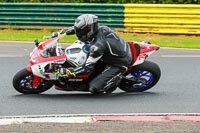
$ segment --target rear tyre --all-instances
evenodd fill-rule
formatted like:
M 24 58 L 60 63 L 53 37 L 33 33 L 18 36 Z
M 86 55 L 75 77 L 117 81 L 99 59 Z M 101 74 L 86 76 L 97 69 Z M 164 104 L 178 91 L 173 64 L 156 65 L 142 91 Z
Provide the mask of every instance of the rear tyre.
M 24 94 L 38 94 L 43 92 L 49 89 L 53 86 L 50 82 L 46 80 L 42 80 L 37 86 L 38 87 L 34 87 L 33 88 L 32 83 L 34 76 L 33 74 L 26 70 L 26 68 L 23 69 L 16 73 L 14 77 L 12 82 L 15 89 L 17 91 Z
M 124 78 L 119 86 L 120 89 L 127 92 L 142 92 L 147 90 L 151 88 L 159 81 L 161 74 L 161 73 L 160 69 L 158 65 L 150 61 L 145 61 L 145 62 L 137 66 L 133 67 L 133 69 L 132 71 L 125 74 L 125 78 Z M 133 81 L 137 81 L 138 82 L 133 82 Z

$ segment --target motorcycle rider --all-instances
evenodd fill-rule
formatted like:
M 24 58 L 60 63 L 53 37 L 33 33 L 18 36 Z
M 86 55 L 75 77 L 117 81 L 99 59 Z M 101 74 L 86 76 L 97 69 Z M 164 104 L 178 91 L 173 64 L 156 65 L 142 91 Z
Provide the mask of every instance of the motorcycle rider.
M 59 70 L 60 73 L 64 75 L 75 75 L 83 73 L 90 73 L 97 70 L 98 72 L 98 65 L 101 65 L 104 70 L 102 71 L 91 80 L 89 84 L 89 91 L 93 93 L 93 94 L 97 94 L 106 92 L 108 93 L 113 91 L 118 87 L 116 86 L 120 83 L 121 77 L 121 75 L 128 69 L 127 67 L 133 62 L 133 58 L 131 52 L 130 47 L 127 42 L 109 28 L 110 27 L 104 26 L 99 26 L 98 23 L 98 17 L 92 14 L 83 14 L 78 17 L 75 21 L 74 26 L 67 28 L 66 34 L 68 35 L 73 34 L 77 34 L 76 35 L 80 41 L 91 44 L 91 46 L 89 56 L 86 61 L 85 65 L 75 68 L 71 69 L 61 68 Z

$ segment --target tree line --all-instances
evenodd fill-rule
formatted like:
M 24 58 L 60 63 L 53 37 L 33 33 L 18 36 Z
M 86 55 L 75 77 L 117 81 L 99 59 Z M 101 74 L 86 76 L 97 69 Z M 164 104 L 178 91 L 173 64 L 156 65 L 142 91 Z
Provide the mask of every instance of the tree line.
M 123 4 L 127 3 L 144 4 L 200 4 L 200 0 L 0 0 L 0 2 L 28 2 L 35 3 L 33 2 L 42 3 L 119 3 Z

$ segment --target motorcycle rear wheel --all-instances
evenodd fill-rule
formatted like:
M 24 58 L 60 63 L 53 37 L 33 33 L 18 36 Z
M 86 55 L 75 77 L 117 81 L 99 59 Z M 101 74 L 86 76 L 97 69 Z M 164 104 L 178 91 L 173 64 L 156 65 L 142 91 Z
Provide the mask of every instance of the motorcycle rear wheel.
M 159 80 L 161 75 L 161 71 L 159 67 L 156 63 L 149 61 L 146 60 L 145 62 L 137 66 L 133 67 L 133 69 L 132 71 L 127 73 L 124 75 L 125 77 L 122 81 L 119 86 L 120 89 L 127 92 L 142 92 L 147 90 L 153 87 Z M 134 84 L 131 80 L 135 80 L 140 82 Z
M 48 90 L 49 89 L 54 85 L 50 83 L 50 82 L 46 80 L 42 80 L 37 86 L 38 87 L 34 87 L 33 88 L 32 83 L 34 76 L 31 72 L 27 71 L 26 68 L 23 69 L 16 73 L 14 77 L 12 82 L 15 89 L 17 91 L 24 94 L 38 94 Z

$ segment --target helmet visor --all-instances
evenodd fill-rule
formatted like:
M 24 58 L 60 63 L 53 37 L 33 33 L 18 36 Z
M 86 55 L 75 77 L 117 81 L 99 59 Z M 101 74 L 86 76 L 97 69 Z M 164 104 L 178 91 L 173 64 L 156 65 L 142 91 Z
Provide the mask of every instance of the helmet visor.
M 79 29 L 81 28 L 75 28 L 75 31 L 78 37 L 79 36 L 86 35 L 89 31 L 89 29 L 87 28 Z
M 82 29 L 76 28 L 75 27 L 75 32 L 79 40 L 83 41 L 83 42 L 87 41 L 87 35 L 89 31 L 87 28 Z

